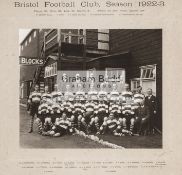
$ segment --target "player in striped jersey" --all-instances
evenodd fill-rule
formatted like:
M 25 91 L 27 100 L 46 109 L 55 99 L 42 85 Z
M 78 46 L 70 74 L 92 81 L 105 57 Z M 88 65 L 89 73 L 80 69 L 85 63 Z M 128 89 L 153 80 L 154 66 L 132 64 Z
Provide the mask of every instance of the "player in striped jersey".
M 97 134 L 100 134 L 100 127 L 103 123 L 103 122 L 107 121 L 108 115 L 108 105 L 105 103 L 104 98 L 101 97 L 99 100 L 99 104 L 97 106 L 95 114 L 96 113 L 95 121 L 95 125 L 97 130 Z
M 133 98 L 133 94 L 129 89 L 129 84 L 125 84 L 124 89 L 124 90 L 121 95 L 122 97 L 121 96 L 122 100 L 123 105 L 124 104 L 128 101 L 130 101 L 130 103 Z
M 59 120 L 60 116 L 61 118 L 61 111 L 62 113 L 61 108 L 62 107 L 58 104 L 59 103 L 53 102 L 50 109 L 51 109 L 51 120 L 53 124 L 58 120 Z
M 30 106 L 30 116 L 31 114 L 30 128 L 28 132 L 31 133 L 33 130 L 33 126 L 34 118 L 35 114 L 38 115 L 38 108 L 40 104 L 41 98 L 41 93 L 39 91 L 39 85 L 36 84 L 35 87 L 35 91 L 31 93 L 29 97 L 28 102 Z
M 46 100 L 49 106 L 50 104 L 51 106 L 52 100 L 52 96 L 50 92 L 49 94 L 49 90 L 48 86 L 45 86 L 45 88 L 44 93 L 43 93 L 41 98 L 44 99 L 42 98 L 46 98 Z
M 131 135 L 132 135 L 134 127 L 135 122 L 134 113 L 135 115 L 134 110 L 134 108 L 132 103 L 128 102 L 127 102 L 122 106 L 122 110 L 123 120 L 122 118 L 123 124 L 123 128 L 124 130 L 128 130 L 127 124 L 128 125 L 129 123 L 129 130 Z
M 70 96 L 70 98 L 63 102 L 61 106 L 61 107 L 63 111 L 66 115 L 67 117 L 70 121 L 73 127 L 77 126 L 76 125 L 76 123 L 75 119 L 76 121 L 74 114 L 73 116 L 74 107 L 74 103 L 73 105 L 74 98 Z
M 49 133 L 51 136 L 58 137 L 62 136 L 66 134 L 71 133 L 73 132 L 72 128 L 71 123 L 68 119 L 66 115 L 67 114 L 63 112 L 62 116 L 55 124 L 55 126 L 53 126 L 51 131 Z
M 66 86 L 66 91 L 65 91 L 63 100 L 66 101 L 67 101 L 71 98 L 74 98 L 74 96 L 70 89 L 70 85 L 68 83 Z
M 75 94 L 75 97 L 83 100 L 84 98 L 85 100 L 85 93 L 82 89 L 82 84 L 78 84 L 78 90 Z
M 54 90 L 51 94 L 52 98 L 52 101 L 56 103 L 61 103 L 62 99 L 63 101 L 63 96 L 62 92 L 58 91 L 58 86 L 56 83 L 54 86 Z
M 51 110 L 49 105 L 48 105 L 46 97 L 43 97 L 42 102 L 43 103 L 39 106 L 38 111 L 38 115 L 36 121 L 38 125 L 38 132 L 41 134 L 45 133 L 43 132 L 46 131 L 50 130 L 50 129 L 52 126 L 50 115 L 50 110 Z
M 142 92 L 142 87 L 140 86 L 137 87 L 137 92 L 135 93 L 133 98 L 134 100 L 134 106 L 136 110 L 140 105 L 140 104 L 144 99 L 145 101 L 145 96 Z
M 90 84 L 90 90 L 88 92 L 87 101 L 85 105 L 85 112 L 84 116 L 87 124 L 88 124 L 88 128 L 89 132 L 91 131 L 91 127 L 95 124 L 95 112 L 97 104 L 98 98 L 97 100 L 97 95 L 98 95 L 96 90 L 94 88 L 94 84 L 92 84 L 94 83 Z
M 119 121 L 115 119 L 114 115 L 115 114 L 111 113 L 106 121 L 104 121 L 100 128 L 100 132 L 103 134 L 105 134 L 106 130 L 107 131 L 112 134 L 118 136 L 118 135 L 121 136 L 123 135 L 120 133 L 121 129 L 121 126 Z
M 81 130 L 81 124 L 83 124 L 85 130 L 87 131 L 87 125 L 84 117 L 83 116 L 85 111 L 85 107 L 83 103 L 80 101 L 85 99 L 82 99 L 78 96 L 75 97 L 75 102 L 74 107 L 73 114 L 75 117 L 76 122 L 77 120 L 78 130 Z
M 100 91 L 98 93 L 98 98 L 99 100 L 103 99 L 103 101 L 107 102 L 108 96 L 108 94 L 106 90 L 105 91 L 105 87 L 104 83 L 101 83 L 100 87 Z
M 98 97 L 98 93 L 94 88 L 94 83 L 91 83 L 90 86 L 90 90 L 89 90 L 87 95 L 87 99 L 92 100 L 95 102 L 97 102 Z

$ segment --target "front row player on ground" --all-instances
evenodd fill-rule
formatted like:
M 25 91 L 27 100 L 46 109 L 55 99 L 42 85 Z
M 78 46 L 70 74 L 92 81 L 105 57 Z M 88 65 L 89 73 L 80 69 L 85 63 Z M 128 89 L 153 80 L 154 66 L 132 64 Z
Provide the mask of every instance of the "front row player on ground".
M 63 112 L 62 117 L 57 121 L 56 121 L 55 125 L 54 125 L 49 133 L 49 135 L 56 137 L 63 136 L 64 134 L 68 134 L 73 132 L 71 123 L 67 117 L 65 112 Z

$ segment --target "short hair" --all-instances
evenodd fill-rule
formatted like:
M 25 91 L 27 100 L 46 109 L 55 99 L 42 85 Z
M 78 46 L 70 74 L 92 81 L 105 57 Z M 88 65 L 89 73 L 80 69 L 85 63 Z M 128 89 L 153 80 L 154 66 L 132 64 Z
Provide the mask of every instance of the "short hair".
M 143 87 L 139 85 L 138 87 L 137 85 L 137 88 L 141 88 Z

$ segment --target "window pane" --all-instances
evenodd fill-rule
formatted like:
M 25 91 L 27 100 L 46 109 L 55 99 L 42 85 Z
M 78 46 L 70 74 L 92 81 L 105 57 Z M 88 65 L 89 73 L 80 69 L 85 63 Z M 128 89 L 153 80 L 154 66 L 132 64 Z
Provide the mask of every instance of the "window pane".
M 146 75 L 145 78 L 151 78 L 149 77 L 151 69 L 147 69 L 146 71 Z
M 142 76 L 142 78 L 145 78 L 146 73 L 146 69 L 143 69 Z

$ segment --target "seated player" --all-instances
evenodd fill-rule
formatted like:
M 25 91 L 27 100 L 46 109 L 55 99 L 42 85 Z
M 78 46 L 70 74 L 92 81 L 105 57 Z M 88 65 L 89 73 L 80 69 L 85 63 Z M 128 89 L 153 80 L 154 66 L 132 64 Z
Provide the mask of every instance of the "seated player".
M 67 118 L 66 113 L 63 112 L 62 116 L 55 124 L 55 126 L 53 126 L 51 131 L 49 133 L 51 136 L 58 137 L 62 136 L 66 134 L 72 133 L 73 132 L 72 129 L 71 123 Z
M 95 124 L 97 131 L 96 135 L 97 134 L 100 134 L 100 126 L 104 123 L 102 122 L 106 122 L 108 117 L 108 105 L 106 104 L 104 99 L 102 98 L 100 98 L 99 103 L 96 108 L 96 113 L 95 111 L 96 115 L 95 120 Z
M 69 97 L 68 99 L 66 98 L 61 107 L 62 111 L 63 110 L 67 117 L 70 121 L 73 127 L 77 126 L 76 125 L 76 120 L 74 114 L 73 116 L 74 106 L 74 102 L 73 104 L 74 98 L 70 96 Z
M 123 104 L 122 109 L 122 115 L 123 129 L 127 131 L 125 132 L 128 133 L 127 130 L 129 130 L 129 134 L 132 135 L 133 135 L 133 131 L 135 122 L 134 109 L 132 105 L 133 104 L 129 102 L 125 102 L 127 103 Z
M 100 128 L 100 130 L 101 134 L 105 134 L 106 132 L 106 131 L 116 136 L 122 136 L 123 134 L 121 132 L 121 126 L 119 121 L 115 119 L 114 115 L 115 114 L 111 113 L 106 121 L 104 121 Z
M 58 121 L 61 116 L 61 111 L 62 113 L 60 105 L 58 103 L 54 102 L 53 102 L 51 106 L 51 120 L 53 124 L 57 121 Z
M 38 108 L 38 115 L 36 121 L 38 125 L 38 130 L 39 134 L 42 134 L 43 130 L 43 125 L 46 126 L 43 124 L 47 123 L 51 123 L 51 120 L 49 119 L 50 107 L 47 103 L 47 101 L 46 97 L 43 97 L 42 102 L 42 103 Z
M 76 97 L 75 98 L 75 103 L 73 107 L 74 108 L 73 113 L 74 116 L 77 121 L 78 130 L 81 130 L 81 123 L 83 126 L 85 131 L 89 131 L 86 129 L 88 129 L 87 125 L 83 116 L 83 115 L 85 111 L 84 103 L 83 105 L 81 102 L 82 98 L 81 100 L 78 96 Z
M 113 88 L 111 92 L 109 98 L 110 96 L 109 100 L 110 98 L 109 113 L 113 113 L 115 118 L 119 119 L 120 117 L 121 119 L 121 108 L 120 99 L 120 95 L 118 91 L 117 92 L 117 88 L 116 84 L 113 84 Z
M 95 117 L 96 103 L 95 104 L 94 99 L 96 102 L 97 98 L 96 100 L 94 96 L 93 96 L 91 97 L 87 100 L 87 101 L 85 105 L 85 111 L 84 116 L 85 120 L 88 125 L 88 128 L 89 132 L 90 132 L 95 123 Z

